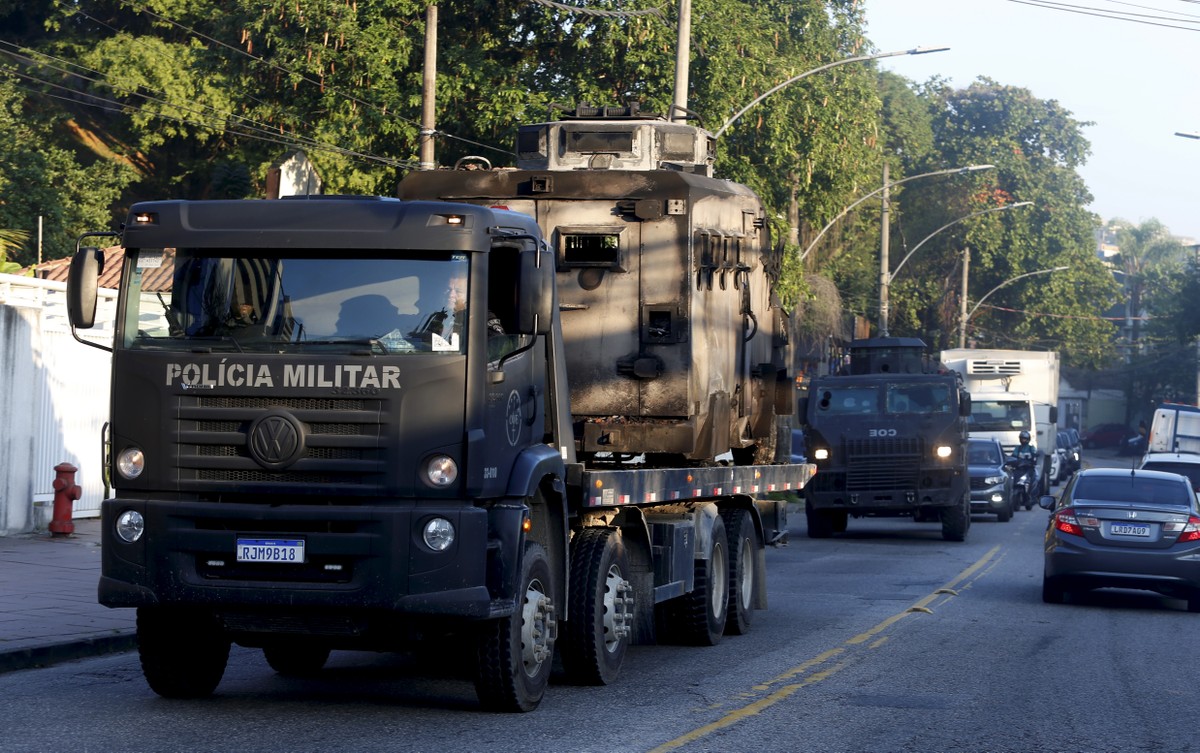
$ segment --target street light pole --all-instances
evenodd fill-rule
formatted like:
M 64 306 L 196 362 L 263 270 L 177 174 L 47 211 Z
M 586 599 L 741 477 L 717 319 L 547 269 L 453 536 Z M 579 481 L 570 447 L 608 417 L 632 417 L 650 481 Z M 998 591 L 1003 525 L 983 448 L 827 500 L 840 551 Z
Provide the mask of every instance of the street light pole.
M 904 55 L 915 55 L 946 51 L 949 47 L 918 47 L 913 49 L 887 52 L 841 59 L 834 61 L 792 77 L 766 91 L 744 107 L 722 125 L 714 134 L 714 138 L 718 139 L 728 128 L 744 114 L 763 100 L 781 89 L 810 75 L 838 66 L 850 63 Z
M 894 279 L 896 275 L 908 260 L 923 244 L 942 231 L 962 221 L 984 214 L 1033 205 L 1032 201 L 1024 201 L 976 211 L 945 224 L 925 237 L 910 250 L 889 276 L 889 282 Z
M 864 195 L 846 207 L 826 225 L 816 235 L 800 255 L 799 260 L 803 261 L 816 246 L 825 233 L 829 230 L 848 213 L 865 201 L 885 191 L 891 186 L 896 186 L 916 179 L 941 175 L 956 174 L 992 169 L 994 166 L 990 164 L 982 164 L 934 171 L 906 177 L 896 181 L 888 183 Z
M 966 325 L 969 320 L 987 298 L 1000 289 L 1018 280 L 1032 276 L 1066 270 L 1069 266 L 1060 266 L 1052 268 L 1038 270 L 1021 274 L 1004 281 L 993 288 L 977 301 L 973 307 L 961 316 L 959 330 L 959 348 L 965 347 L 965 339 Z M 965 302 L 962 308 L 965 312 Z M 964 291 L 966 289 L 964 280 Z

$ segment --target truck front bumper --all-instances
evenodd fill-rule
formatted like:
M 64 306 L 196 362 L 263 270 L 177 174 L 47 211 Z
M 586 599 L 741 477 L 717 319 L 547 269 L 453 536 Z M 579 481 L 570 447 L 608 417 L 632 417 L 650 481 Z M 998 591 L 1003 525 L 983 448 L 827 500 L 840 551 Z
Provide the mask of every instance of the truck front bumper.
M 102 503 L 102 574 L 98 591 L 100 603 L 112 607 L 171 605 L 208 608 L 215 612 L 336 611 L 479 619 L 501 616 L 512 610 L 512 598 L 502 598 L 520 540 L 520 525 L 524 510 L 518 506 L 498 506 L 490 510 L 461 503 L 397 500 L 368 505 L 288 505 L 113 499 Z M 304 561 L 283 563 L 239 562 L 237 555 L 238 539 L 304 541 Z M 437 516 L 451 521 L 457 535 L 445 551 L 433 551 L 421 540 L 424 524 Z M 115 534 L 115 520 L 125 510 L 137 510 L 145 520 L 142 538 L 130 544 Z

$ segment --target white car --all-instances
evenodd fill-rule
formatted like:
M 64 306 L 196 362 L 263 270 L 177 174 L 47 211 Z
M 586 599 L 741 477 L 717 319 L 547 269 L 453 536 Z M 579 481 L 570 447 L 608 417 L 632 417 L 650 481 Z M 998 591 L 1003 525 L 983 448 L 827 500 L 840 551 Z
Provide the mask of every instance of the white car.
M 1179 474 L 1188 478 L 1194 490 L 1200 493 L 1200 454 L 1189 452 L 1149 452 L 1144 455 L 1138 468 L 1149 470 L 1165 471 Z
M 1054 452 L 1050 454 L 1050 465 L 1048 473 L 1049 482 L 1048 486 L 1055 486 L 1060 482 L 1065 464 L 1065 450 L 1062 448 L 1056 448 Z

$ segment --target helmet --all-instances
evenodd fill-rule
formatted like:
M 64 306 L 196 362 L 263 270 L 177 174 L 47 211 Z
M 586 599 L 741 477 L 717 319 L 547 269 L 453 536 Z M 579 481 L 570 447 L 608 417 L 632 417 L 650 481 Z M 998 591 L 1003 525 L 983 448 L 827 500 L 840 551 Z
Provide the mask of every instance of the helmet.
M 1030 441 L 1030 435 L 1028 431 L 1021 431 L 1019 434 L 1019 441 L 1023 443 Z

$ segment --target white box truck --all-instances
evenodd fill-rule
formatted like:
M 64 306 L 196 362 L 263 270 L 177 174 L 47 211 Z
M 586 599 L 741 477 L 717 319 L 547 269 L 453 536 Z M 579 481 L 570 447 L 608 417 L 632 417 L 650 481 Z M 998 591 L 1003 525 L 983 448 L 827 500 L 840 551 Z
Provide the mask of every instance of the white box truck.
M 946 367 L 960 374 L 972 400 L 972 412 L 968 430 L 972 437 L 993 437 L 999 440 L 1006 453 L 1011 453 L 1019 442 L 1019 433 L 1023 430 L 1030 431 L 1032 441 L 1041 453 L 1041 494 L 1048 494 L 1053 479 L 1050 472 L 1052 459 L 1056 449 L 1059 384 L 1059 360 L 1057 352 L 996 349 L 951 349 L 942 351 L 941 358 Z

